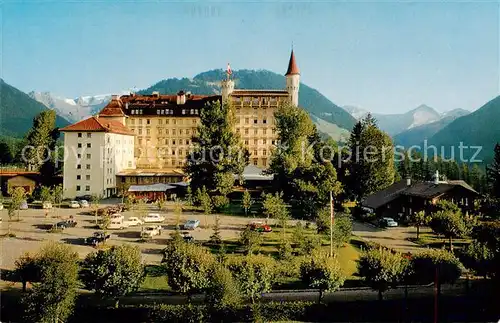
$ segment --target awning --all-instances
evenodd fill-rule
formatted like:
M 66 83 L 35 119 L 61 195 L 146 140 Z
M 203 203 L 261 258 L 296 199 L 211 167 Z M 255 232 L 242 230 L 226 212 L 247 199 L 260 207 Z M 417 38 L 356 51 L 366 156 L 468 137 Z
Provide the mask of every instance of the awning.
M 274 176 L 275 175 L 269 174 L 271 175 L 265 174 L 264 175 L 263 170 L 253 165 L 249 165 L 245 167 L 245 168 L 242 175 L 242 179 L 248 181 L 248 180 L 263 181 L 269 181 L 273 180 Z M 234 175 L 235 180 L 236 179 L 240 179 L 238 175 Z
M 156 183 L 158 184 L 140 185 L 131 185 L 128 190 L 128 192 L 164 192 L 170 189 L 176 188 L 174 187 L 176 186 L 160 183 Z

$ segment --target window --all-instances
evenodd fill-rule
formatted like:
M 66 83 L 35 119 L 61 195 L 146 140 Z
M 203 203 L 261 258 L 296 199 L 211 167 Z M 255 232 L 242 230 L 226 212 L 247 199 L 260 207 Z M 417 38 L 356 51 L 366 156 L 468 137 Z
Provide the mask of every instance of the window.
M 258 133 L 258 129 L 254 129 L 254 134 L 257 135 Z
M 128 167 L 131 168 L 132 166 L 132 162 L 130 161 L 128 161 Z
M 183 134 L 183 130 L 181 129 L 179 129 L 179 135 L 182 135 Z
M 130 118 L 130 122 L 133 126 L 135 123 L 135 119 L 132 118 L 131 120 Z
M 254 139 L 254 145 L 257 145 L 258 144 L 258 140 L 256 139 Z
M 141 145 L 142 145 L 142 140 L 140 137 L 138 140 L 138 144 Z
M 168 139 L 165 139 L 165 145 L 168 145 Z
M 172 129 L 172 135 L 176 135 L 176 129 Z
M 91 148 L 91 143 L 87 143 L 87 148 Z
M 197 122 L 196 118 L 195 120 L 194 118 L 192 121 L 193 124 L 196 124 Z
M 86 169 L 89 170 L 91 169 L 91 165 L 90 164 L 86 164 Z
M 78 133 L 78 138 L 81 138 L 82 137 L 82 133 Z
M 267 166 L 267 160 L 265 159 L 262 160 L 262 165 L 265 166 Z
M 86 175 L 86 180 L 90 180 L 90 175 Z
M 173 119 L 173 123 L 175 126 L 176 123 L 176 119 Z
M 263 119 L 263 124 L 266 124 L 267 122 L 267 120 L 265 119 Z
M 267 154 L 267 152 L 265 148 L 263 151 L 263 155 L 266 156 Z
M 86 158 L 88 159 L 91 159 L 91 154 L 86 154 Z
M 266 135 L 267 129 L 263 129 L 263 134 Z
M 254 150 L 253 153 L 255 156 L 258 155 L 258 151 L 256 150 Z
M 272 143 L 273 146 L 275 144 L 275 140 L 272 140 L 271 144 Z
M 78 180 L 82 179 L 81 178 L 81 175 L 77 175 L 76 178 Z
M 276 133 L 276 129 L 274 127 L 272 130 L 272 134 L 275 134 Z
M 77 146 L 79 147 L 77 148 L 82 148 L 82 144 L 80 143 L 79 142 Z
M 81 154 L 77 154 L 77 158 L 80 159 L 81 159 Z
M 188 129 L 186 129 L 186 135 L 189 135 L 190 134 L 190 130 Z
M 254 159 L 253 161 L 253 165 L 257 166 L 258 164 L 258 159 Z
M 86 191 L 90 191 L 90 186 L 88 185 L 86 185 L 85 189 Z
M 80 191 L 81 189 L 79 185 L 76 186 L 76 191 Z
M 140 127 L 138 130 L 138 134 L 141 135 L 142 135 L 142 130 Z
M 150 135 L 150 129 L 148 129 L 150 128 L 146 129 L 146 134 L 149 135 Z
M 146 119 L 146 124 L 150 125 L 148 124 L 150 124 L 150 119 Z
M 249 118 L 245 118 L 245 124 L 248 124 L 249 122 Z
M 240 133 L 240 128 L 238 128 L 236 129 L 237 133 Z
M 254 124 L 257 124 L 258 123 L 257 119 L 254 119 Z
M 245 134 L 247 135 L 249 133 L 249 129 L 245 129 Z
M 267 144 L 267 140 L 265 139 L 263 139 L 262 142 L 263 144 Z
M 92 133 L 91 135 L 91 133 L 87 133 L 87 138 L 91 138 Z
M 182 139 L 179 139 L 179 145 L 182 145 Z
M 163 120 L 162 119 L 158 119 L 158 124 L 161 125 L 163 124 Z
M 163 134 L 163 130 L 162 129 L 158 129 L 158 134 L 161 135 Z
M 142 120 L 140 117 L 138 120 L 139 125 L 140 124 L 142 124 Z
M 176 143 L 175 139 L 173 140 L 172 141 L 172 145 L 175 145 Z
M 245 145 L 248 145 L 250 143 L 248 142 L 250 141 L 246 140 L 244 141 Z
M 79 163 L 77 166 L 77 169 L 81 169 L 81 165 Z
M 169 119 L 166 119 L 165 122 L 165 124 L 169 124 Z

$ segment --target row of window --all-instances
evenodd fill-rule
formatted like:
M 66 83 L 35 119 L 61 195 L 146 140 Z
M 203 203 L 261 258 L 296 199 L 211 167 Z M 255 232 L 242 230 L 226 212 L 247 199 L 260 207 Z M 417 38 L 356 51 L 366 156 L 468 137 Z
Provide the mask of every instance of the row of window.
M 185 159 L 170 160 L 160 159 L 165 166 L 169 165 L 174 166 L 183 166 L 185 163 Z M 139 167 L 146 166 L 146 165 L 138 165 Z M 148 167 L 149 165 L 149 164 L 147 165 Z
M 92 133 L 86 133 L 86 137 L 89 138 L 93 137 L 92 136 Z M 83 134 L 82 133 L 78 133 L 78 138 L 82 138 Z
M 199 120 L 195 119 L 192 119 L 190 123 L 189 120 L 177 119 L 157 119 L 157 125 L 161 125 L 165 124 L 166 125 L 170 124 L 170 120 L 172 121 L 172 124 L 176 125 L 187 124 L 191 123 L 192 124 L 197 124 Z M 145 124 L 148 125 L 152 124 L 151 119 L 147 119 L 137 118 L 137 124 L 141 125 Z M 136 124 L 135 120 L 136 120 L 135 118 L 131 118 L 130 120 L 127 119 L 126 123 L 128 123 L 132 125 Z M 144 124 L 143 122 L 144 119 Z
M 84 169 L 89 170 L 91 169 L 91 165 L 90 164 L 86 164 L 86 168 Z M 76 167 L 78 169 L 82 169 L 82 165 L 81 164 L 77 164 Z
M 159 135 L 163 135 L 163 130 L 165 130 L 165 135 L 169 135 L 171 131 L 172 136 L 173 135 L 177 135 L 177 129 L 166 129 L 158 128 L 157 130 L 157 134 Z M 196 128 L 191 128 L 193 129 L 178 129 L 178 134 L 181 135 L 185 134 L 188 135 L 192 134 L 196 134 Z M 145 129 L 145 134 L 147 135 L 151 135 L 151 131 L 150 127 Z M 142 135 L 144 132 L 142 128 L 138 128 L 137 131 L 138 135 Z M 131 128 L 131 132 L 135 132 L 136 128 Z
M 78 148 L 82 148 L 82 143 L 78 143 L 77 146 Z M 91 148 L 91 143 L 87 143 L 86 146 L 87 148 Z
M 269 104 L 267 103 L 273 104 L 277 104 L 278 102 L 278 98 L 276 97 L 248 97 L 244 96 L 246 97 L 233 97 L 233 102 L 238 103 L 242 103 L 240 102 L 247 103 L 251 103 L 255 105 L 260 103 L 265 104 Z
M 265 139 L 262 139 L 262 143 L 263 145 L 267 145 L 268 143 L 269 142 Z M 253 145 L 258 145 L 259 143 L 258 144 L 258 139 L 253 139 Z M 245 139 L 244 142 L 245 145 L 249 145 L 250 140 L 249 139 Z M 275 145 L 276 141 L 274 140 L 272 140 L 270 141 L 272 145 Z
M 157 109 L 156 111 L 157 115 L 172 115 L 174 114 L 174 110 L 172 109 Z M 197 115 L 199 114 L 199 110 L 197 109 L 182 109 L 181 112 L 184 115 L 189 114 L 193 115 Z M 142 115 L 143 113 L 143 109 L 131 109 L 130 112 L 133 115 Z
M 85 191 L 90 191 L 90 185 L 86 185 L 85 187 Z M 81 191 L 81 186 L 79 185 L 76 186 L 76 191 Z
M 85 175 L 85 180 L 88 180 L 86 181 L 90 180 L 90 175 Z M 81 175 L 76 175 L 76 180 L 81 180 Z
M 267 166 L 267 159 L 262 159 L 262 166 L 265 166 L 263 167 Z M 253 160 L 253 165 L 256 166 L 258 165 L 258 159 L 256 158 L 254 159 Z
M 244 118 L 244 122 L 246 124 L 250 124 L 250 118 Z M 238 118 L 237 120 L 237 124 L 238 124 L 242 123 L 243 119 L 243 118 Z M 259 124 L 258 119 L 253 119 L 253 124 Z M 262 119 L 262 124 L 267 124 L 267 119 Z
M 247 135 L 249 134 L 250 130 L 249 128 L 244 128 L 244 134 Z M 262 129 L 262 135 L 267 135 L 267 129 L 266 128 Z M 253 134 L 256 135 L 258 134 L 258 130 L 260 129 L 253 129 Z M 276 130 L 275 128 L 271 128 L 273 129 L 271 130 L 273 135 L 276 134 Z M 237 128 L 236 131 L 237 133 L 241 133 L 241 129 L 239 128 Z
M 191 143 L 190 139 L 170 139 L 158 138 L 158 144 L 162 144 L 169 145 L 169 144 L 174 145 L 188 145 Z M 143 139 L 142 138 L 138 138 L 138 144 L 140 147 L 143 143 Z

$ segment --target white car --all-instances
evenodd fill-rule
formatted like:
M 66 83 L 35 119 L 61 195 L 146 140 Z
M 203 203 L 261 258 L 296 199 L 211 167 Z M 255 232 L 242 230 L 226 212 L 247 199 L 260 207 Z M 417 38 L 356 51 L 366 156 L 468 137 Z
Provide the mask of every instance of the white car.
M 113 218 L 112 218 L 109 225 L 108 224 L 108 229 L 112 229 L 110 230 L 117 229 L 121 230 L 128 227 L 128 224 L 123 221 L 123 218 L 117 217 Z
M 161 226 L 147 226 L 146 228 L 145 226 L 141 232 L 141 237 L 144 238 L 152 238 L 157 235 L 160 235 L 161 233 Z
M 382 219 L 385 223 L 387 227 L 397 227 L 398 225 L 398 223 L 392 218 L 387 217 L 383 217 Z
M 79 203 L 80 207 L 85 208 L 89 207 L 89 204 L 87 200 L 80 200 Z
M 185 222 L 183 226 L 183 229 L 188 230 L 193 230 L 197 228 L 200 224 L 200 221 L 198 220 L 190 219 Z
M 137 217 L 129 217 L 128 219 L 123 222 L 127 224 L 127 226 L 138 226 L 143 224 L 144 222 Z
M 165 217 L 158 215 L 160 214 L 154 213 L 150 213 L 143 219 L 145 223 L 156 223 L 163 222 L 165 219 Z
M 52 209 L 52 203 L 50 202 L 43 202 L 42 204 L 42 208 L 45 209 Z
M 69 207 L 72 208 L 80 208 L 80 203 L 79 205 L 78 201 L 70 201 L 69 203 Z

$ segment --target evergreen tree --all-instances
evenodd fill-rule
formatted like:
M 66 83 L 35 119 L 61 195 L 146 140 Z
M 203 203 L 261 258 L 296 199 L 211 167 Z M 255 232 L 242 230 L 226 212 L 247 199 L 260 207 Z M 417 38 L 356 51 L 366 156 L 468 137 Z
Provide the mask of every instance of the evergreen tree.
M 200 117 L 201 122 L 198 128 L 197 136 L 193 138 L 194 150 L 189 154 L 185 170 L 191 179 L 190 185 L 193 192 L 205 186 L 210 196 L 216 195 L 226 197 L 231 192 L 234 182 L 233 174 L 241 174 L 244 168 L 248 163 L 248 152 L 241 145 L 239 136 L 233 131 L 234 119 L 234 111 L 228 103 L 221 104 L 219 101 L 207 105 L 202 109 Z
M 466 183 L 471 184 L 470 180 L 469 169 L 469 165 L 466 163 L 462 163 L 462 166 L 460 179 L 464 180 Z
M 3 141 L 1 141 L 0 144 L 0 165 L 4 165 L 12 163 L 14 161 L 14 157 L 12 153 L 11 146 L 7 143 Z
M 494 158 L 492 163 L 488 166 L 487 171 L 488 180 L 491 187 L 491 194 L 497 198 L 500 198 L 500 143 L 495 144 L 494 154 Z
M 469 175 L 469 182 L 468 182 L 475 190 L 480 191 L 481 191 L 481 178 L 483 173 L 477 164 L 473 164 L 472 168 Z
M 351 134 L 349 145 L 351 156 L 349 163 L 349 179 L 347 184 L 352 196 L 359 201 L 366 196 L 389 186 L 394 182 L 395 173 L 393 144 L 389 136 L 378 128 L 373 118 L 369 114 L 366 118 L 356 124 Z

